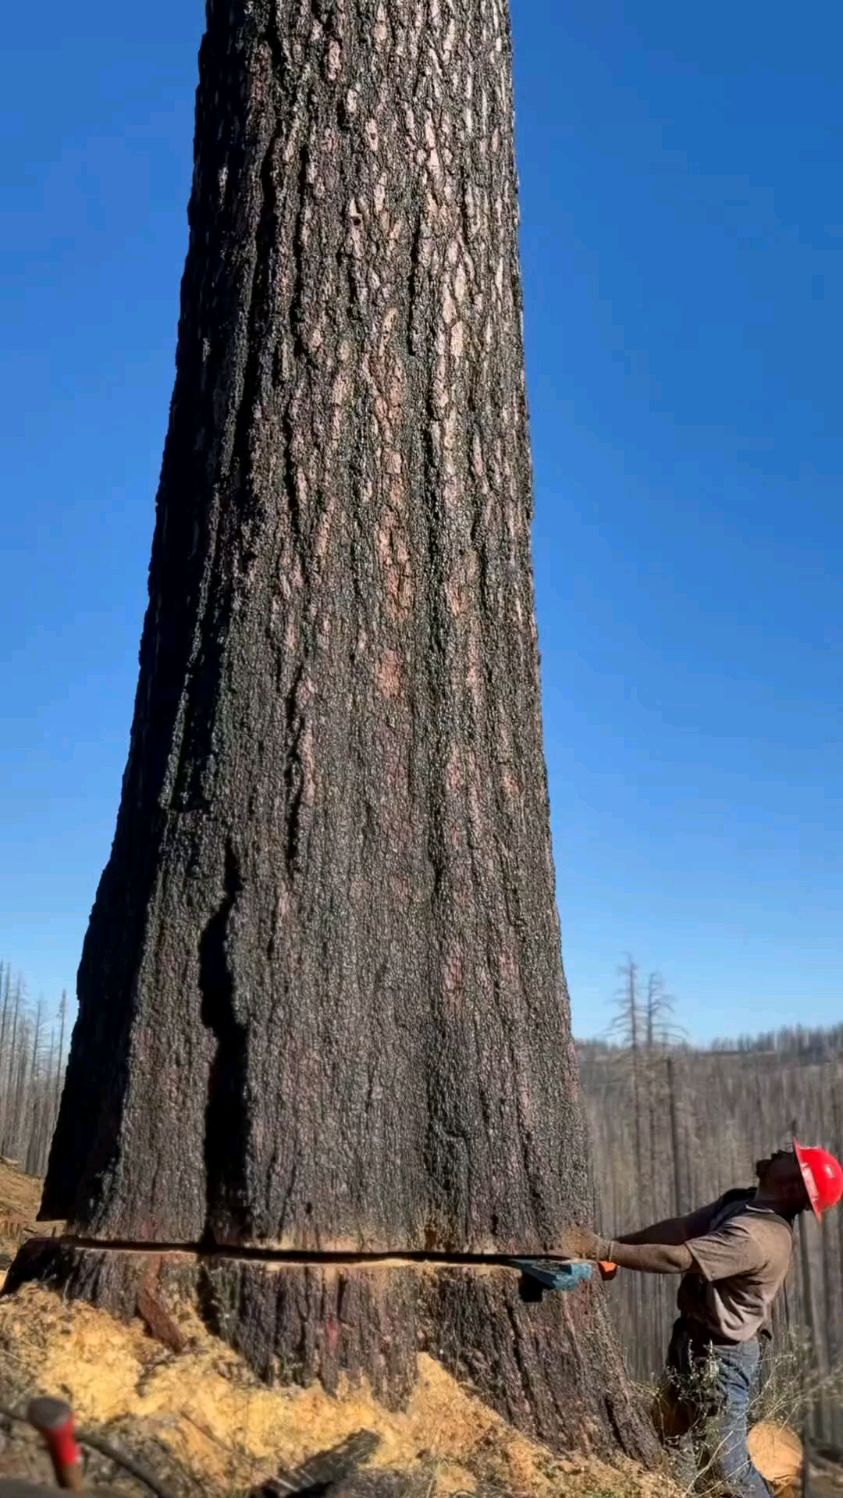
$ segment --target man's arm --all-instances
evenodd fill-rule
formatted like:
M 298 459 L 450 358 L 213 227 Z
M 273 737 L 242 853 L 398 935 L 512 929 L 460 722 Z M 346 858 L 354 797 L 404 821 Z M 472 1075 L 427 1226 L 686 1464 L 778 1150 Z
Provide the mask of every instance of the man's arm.
M 679 1217 L 665 1220 L 637 1231 L 622 1235 L 615 1241 L 622 1245 L 682 1245 L 693 1235 L 688 1231 L 686 1218 Z
M 641 1272 L 661 1274 L 680 1274 L 694 1268 L 709 1282 L 757 1270 L 763 1257 L 756 1235 L 745 1220 L 728 1221 L 715 1232 L 694 1232 L 687 1242 L 677 1244 L 603 1239 L 585 1229 L 582 1241 L 582 1256 L 591 1259 L 610 1261 L 621 1267 Z M 711 1221 L 712 1209 L 707 1208 L 683 1220 L 685 1230 L 701 1220 Z M 653 1234 L 676 1225 L 676 1220 L 670 1220 L 634 1237 Z
M 692 1266 L 693 1261 L 691 1253 L 684 1243 L 659 1242 L 646 1242 L 633 1244 L 623 1241 L 609 1241 L 607 1258 L 622 1268 L 657 1274 L 679 1274 L 687 1272 Z
M 602 1238 L 588 1229 L 578 1228 L 568 1235 L 568 1252 L 587 1260 L 611 1262 L 621 1267 L 648 1273 L 665 1274 L 680 1274 L 691 1268 L 693 1262 L 691 1252 L 685 1245 L 659 1244 L 648 1244 L 634 1245 Z
M 685 1216 L 668 1219 L 632 1233 L 619 1236 L 614 1242 L 624 1245 L 680 1245 L 705 1234 L 719 1202 L 701 1208 Z

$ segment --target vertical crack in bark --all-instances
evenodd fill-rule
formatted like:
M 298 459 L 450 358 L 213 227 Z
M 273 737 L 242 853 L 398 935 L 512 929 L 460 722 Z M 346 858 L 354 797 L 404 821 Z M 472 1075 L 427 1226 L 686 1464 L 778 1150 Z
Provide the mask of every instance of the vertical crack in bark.
M 229 840 L 226 847 L 224 866 L 224 890 L 222 902 L 203 930 L 199 945 L 199 979 L 202 1022 L 214 1037 L 215 1045 L 208 1073 L 204 1147 L 206 1202 L 205 1239 L 212 1243 L 221 1223 L 236 1225 L 237 1231 L 248 1236 L 250 1228 L 245 1176 L 245 1158 L 248 1135 L 247 1029 L 236 1013 L 235 984 L 229 947 L 230 918 L 243 887 L 238 857 Z
M 301 745 L 304 723 L 300 700 L 300 692 L 303 676 L 304 666 L 300 662 L 285 701 L 286 751 L 284 767 L 284 780 L 286 791 L 286 836 L 285 855 L 289 873 L 294 874 L 300 867 L 302 821 L 301 817 L 304 788 L 304 770 L 301 758 Z
M 293 342 L 293 353 L 298 360 L 308 355 L 303 339 L 306 305 L 305 269 L 307 262 L 305 239 L 305 230 L 310 199 L 309 172 L 310 158 L 308 140 L 300 145 L 296 183 L 297 206 L 291 236 L 292 281 L 288 319 Z
M 422 432 L 421 517 L 424 551 L 423 561 L 430 603 L 427 619 L 427 638 L 421 641 L 420 658 L 424 663 L 427 694 L 428 766 L 431 788 L 427 808 L 427 855 L 432 878 L 431 901 L 438 914 L 447 899 L 447 861 L 445 849 L 445 812 L 436 793 L 435 782 L 444 780 L 445 728 L 438 710 L 442 701 L 443 651 L 442 622 L 438 606 L 443 575 L 441 518 L 439 514 L 438 464 L 433 432 L 436 416 L 433 373 L 428 369 L 424 394 L 425 419 Z M 440 1056 L 435 1039 L 426 1069 L 427 1114 L 424 1147 L 425 1167 L 431 1187 L 431 1204 L 435 1218 L 447 1219 L 450 1167 L 447 1093 L 443 1088 Z M 411 252 L 410 349 L 421 343 L 420 314 L 427 306 L 422 249 L 424 222 L 421 213 L 414 229 Z M 437 947 L 430 952 L 428 978 L 433 1037 L 441 1031 L 442 995 Z M 429 1241 L 436 1241 L 442 1225 L 434 1219 L 427 1228 Z

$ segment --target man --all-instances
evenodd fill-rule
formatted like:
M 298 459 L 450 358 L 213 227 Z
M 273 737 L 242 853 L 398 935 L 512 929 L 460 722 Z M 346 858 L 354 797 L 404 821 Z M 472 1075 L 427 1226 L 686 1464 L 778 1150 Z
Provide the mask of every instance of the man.
M 698 1462 L 702 1453 L 713 1475 L 737 1498 L 769 1498 L 771 1490 L 752 1463 L 747 1447 L 748 1409 L 760 1367 L 760 1335 L 765 1331 L 772 1305 L 789 1271 L 793 1249 L 793 1225 L 798 1214 L 810 1206 L 819 1218 L 843 1198 L 843 1165 L 824 1149 L 805 1147 L 794 1141 L 792 1150 L 780 1151 L 757 1163 L 758 1189 L 729 1191 L 714 1204 L 610 1241 L 584 1231 L 580 1248 L 581 1256 L 648 1273 L 681 1275 L 677 1318 L 669 1347 L 661 1404 L 668 1406 L 673 1434 L 692 1433 Z

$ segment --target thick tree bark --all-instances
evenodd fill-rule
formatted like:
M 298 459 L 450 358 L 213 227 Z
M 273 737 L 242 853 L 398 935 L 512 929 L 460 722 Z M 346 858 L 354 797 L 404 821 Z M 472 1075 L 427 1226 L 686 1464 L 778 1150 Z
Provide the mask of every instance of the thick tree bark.
M 352 1247 L 549 1247 L 586 1197 L 586 1163 L 560 958 L 549 833 L 530 555 L 531 478 L 524 394 L 508 26 L 503 2 L 255 5 L 211 0 L 198 105 L 197 156 L 174 401 L 161 484 L 135 722 L 114 849 L 98 895 L 79 975 L 80 1017 L 47 1188 L 47 1210 L 107 1236 Z
M 79 974 L 79 1014 L 45 1192 L 44 1215 L 66 1218 L 88 1239 L 306 1250 L 540 1251 L 557 1245 L 567 1224 L 588 1214 L 589 1182 L 554 894 L 530 546 L 532 489 L 524 384 L 508 13 L 504 0 L 210 0 L 197 109 L 196 161 L 173 405 L 161 479 L 134 724 L 115 841 L 96 899 Z M 588 1356 L 595 1385 L 610 1374 L 605 1337 Z

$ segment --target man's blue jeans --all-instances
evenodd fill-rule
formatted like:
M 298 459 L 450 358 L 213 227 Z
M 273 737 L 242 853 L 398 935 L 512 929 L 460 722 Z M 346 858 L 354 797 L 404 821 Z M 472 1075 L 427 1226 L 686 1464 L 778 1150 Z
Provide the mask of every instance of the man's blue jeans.
M 666 1387 L 674 1418 L 672 1439 L 668 1432 L 666 1443 L 674 1447 L 681 1462 L 689 1491 L 699 1477 L 706 1484 L 720 1487 L 735 1498 L 771 1498 L 772 1490 L 752 1463 L 747 1444 L 749 1406 L 758 1384 L 761 1353 L 758 1338 L 742 1344 L 713 1343 L 695 1335 L 681 1318 L 674 1326 L 666 1368 Z

